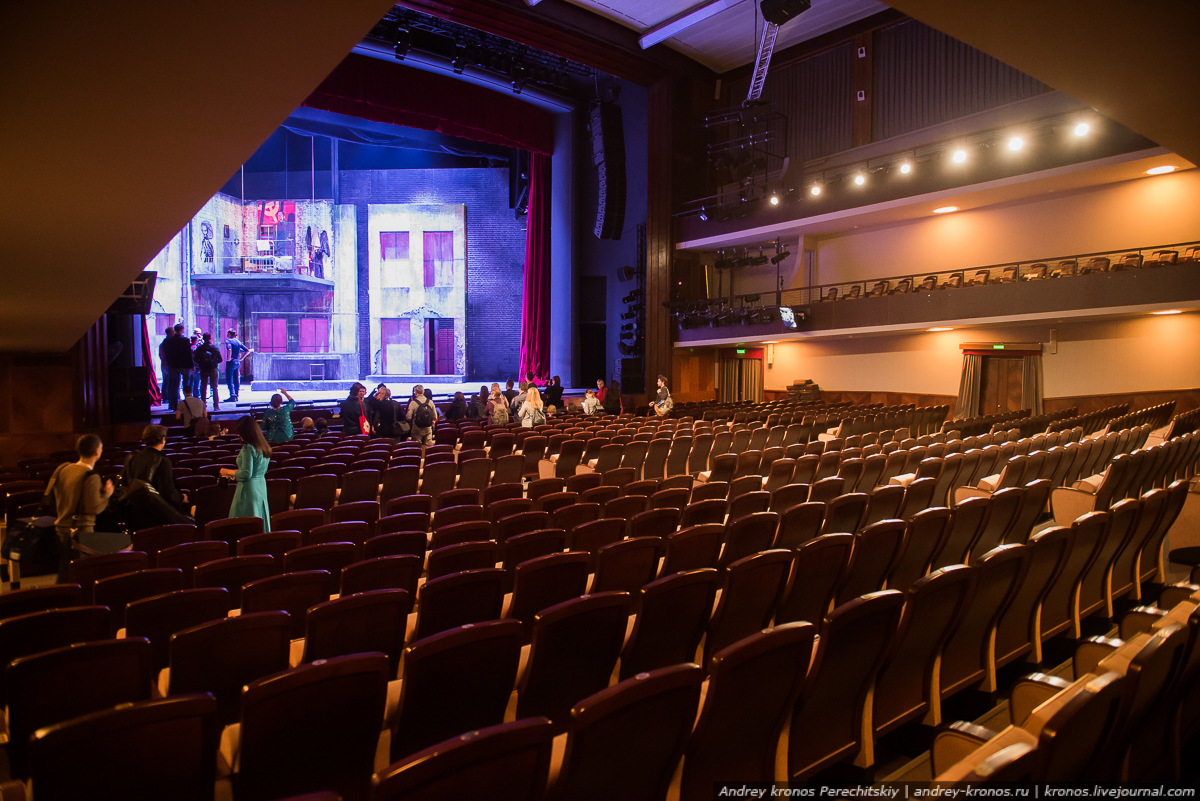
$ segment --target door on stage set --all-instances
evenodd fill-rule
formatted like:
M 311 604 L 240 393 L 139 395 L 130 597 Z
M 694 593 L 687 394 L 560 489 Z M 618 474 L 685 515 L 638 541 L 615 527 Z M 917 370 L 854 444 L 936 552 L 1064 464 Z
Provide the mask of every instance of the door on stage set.
M 454 375 L 454 320 L 439 318 L 427 318 L 425 322 L 426 350 L 426 372 L 430 375 Z
M 412 371 L 410 334 L 411 322 L 409 318 L 381 318 L 381 372 L 385 375 L 409 375 Z
M 329 318 L 301 318 L 299 322 L 300 352 L 305 353 L 329 353 Z

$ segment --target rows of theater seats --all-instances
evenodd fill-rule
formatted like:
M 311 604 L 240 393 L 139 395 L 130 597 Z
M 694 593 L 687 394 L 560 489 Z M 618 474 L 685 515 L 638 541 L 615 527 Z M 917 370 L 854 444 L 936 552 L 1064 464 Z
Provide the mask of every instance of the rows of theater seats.
M 855 438 L 771 446 L 745 459 L 749 445 L 787 440 L 789 427 L 706 430 L 704 424 L 646 421 L 647 431 L 574 440 L 584 450 L 597 439 L 596 464 L 580 463 L 566 476 L 440 490 L 439 451 L 397 447 L 389 459 L 413 459 L 419 492 L 378 499 L 279 512 L 265 535 L 259 519 L 209 521 L 202 530 L 138 531 L 133 552 L 75 562 L 79 591 L 61 605 L 100 604 L 84 613 L 94 628 L 63 633 L 68 644 L 102 639 L 125 627 L 126 638 L 34 656 L 57 644 L 52 611 L 0 624 L 0 660 L 18 656 L 19 693 L 7 693 L 15 743 L 42 724 L 128 700 L 136 706 L 48 730 L 34 738 L 27 758 L 40 799 L 79 792 L 54 760 L 82 748 L 98 756 L 97 772 L 123 764 L 122 781 L 175 780 L 192 788 L 209 780 L 218 725 L 242 721 L 224 732 L 221 787 L 247 799 L 334 785 L 347 798 L 363 797 L 374 767 L 377 798 L 445 796 L 448 781 L 512 781 L 535 798 L 550 772 L 560 797 L 628 796 L 666 786 L 682 750 L 681 797 L 702 797 L 716 778 L 807 777 L 839 759 L 871 764 L 874 737 L 914 717 L 937 722 L 941 699 L 967 686 L 995 681 L 996 668 L 1077 627 L 1087 614 L 1111 614 L 1114 599 L 1140 596 L 1159 568 L 1162 544 L 1186 493 L 1197 460 L 1192 436 L 1140 451 L 1148 428 L 1078 443 L 1079 432 L 1008 442 L 1007 434 L 956 442 Z M 1059 467 L 1047 469 L 1051 452 L 1081 471 L 1153 454 L 1103 497 L 1108 509 L 1032 535 Z M 996 466 L 1010 444 L 995 493 L 946 507 L 969 460 Z M 686 465 L 706 439 L 707 481 L 695 485 L 691 472 L 646 478 L 651 448 Z M 72 670 L 102 676 L 112 662 L 123 677 L 96 699 L 84 685 L 63 706 L 61 677 Z M 351 465 L 380 453 L 377 443 L 343 439 Z M 191 726 L 193 750 L 165 746 L 160 733 Z M 941 662 L 939 691 L 922 700 L 934 652 Z M 507 459 L 525 469 L 530 452 L 497 457 L 492 480 Z M 700 720 L 692 730 L 705 668 L 711 673 Z M 546 446 L 531 467 L 559 469 Z M 147 701 L 152 685 L 180 701 Z M 730 457 L 735 466 L 729 482 L 718 480 Z M 768 758 L 781 726 L 780 760 Z M 994 638 L 1001 645 L 987 658 L 981 644 Z M 9 604 L 29 603 L 29 594 L 9 593 Z M 502 728 L 456 739 L 493 722 Z M 888 462 L 902 470 L 882 483 Z M 870 715 L 856 700 L 867 689 Z M 377 650 L 386 656 L 337 656 Z M 624 464 L 631 448 L 643 461 Z
M 864 295 L 865 284 L 854 284 L 840 296 L 838 287 L 831 287 L 820 297 L 820 301 L 825 302 L 952 289 L 993 284 L 1005 284 L 1099 273 L 1168 266 L 1168 265 L 1200 262 L 1200 244 L 1186 248 L 1180 258 L 1179 251 L 1167 249 L 1153 251 L 1151 258 L 1146 259 L 1139 253 L 1124 254 L 1115 261 L 1107 256 L 1092 257 L 1080 264 L 1080 259 L 1063 259 L 1052 265 L 1048 262 L 1034 262 L 1024 267 L 1016 265 L 977 269 L 967 278 L 969 270 L 951 273 L 941 282 L 938 275 L 929 275 L 919 282 L 910 277 L 878 280 Z
M 974 725 L 957 722 L 936 736 L 932 752 L 933 770 L 940 782 L 973 784 L 1086 780 L 1091 783 L 1143 781 L 1165 775 L 1178 779 L 1184 774 L 1182 746 L 1200 730 L 1200 569 L 1192 571 L 1191 583 L 1165 588 L 1156 606 L 1135 609 L 1121 619 L 1118 638 L 1091 637 L 1078 643 L 1072 662 L 1074 681 L 1036 673 L 1018 682 L 1012 689 L 1010 704 L 1012 723 L 999 733 Z

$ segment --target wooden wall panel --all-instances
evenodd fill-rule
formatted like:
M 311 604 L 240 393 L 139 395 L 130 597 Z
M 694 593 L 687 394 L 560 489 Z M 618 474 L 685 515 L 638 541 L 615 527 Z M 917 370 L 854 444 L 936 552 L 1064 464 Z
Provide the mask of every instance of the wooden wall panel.
M 648 177 L 646 256 L 646 384 L 648 390 L 654 386 L 656 375 L 672 376 L 672 349 L 669 312 L 662 304 L 670 300 L 671 261 L 674 245 L 672 228 L 673 128 L 675 86 L 672 77 L 666 77 L 650 86 L 648 101 L 648 162 L 646 166 Z
M 716 351 L 709 349 L 679 350 L 674 354 L 671 389 L 673 399 L 679 402 L 688 402 L 716 400 L 715 369 Z

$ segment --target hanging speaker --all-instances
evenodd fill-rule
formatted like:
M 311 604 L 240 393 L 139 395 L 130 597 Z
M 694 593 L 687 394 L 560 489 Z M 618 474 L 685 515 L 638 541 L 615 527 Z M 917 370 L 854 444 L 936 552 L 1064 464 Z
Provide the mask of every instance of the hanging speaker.
M 620 107 L 613 103 L 600 103 L 592 108 L 590 118 L 590 130 L 592 142 L 593 162 L 597 170 L 598 184 L 598 200 L 596 221 L 594 231 L 599 239 L 619 240 L 623 228 L 626 200 L 626 174 L 622 116 Z
M 761 0 L 760 7 L 764 20 L 777 25 L 782 25 L 809 9 L 811 5 L 811 0 Z

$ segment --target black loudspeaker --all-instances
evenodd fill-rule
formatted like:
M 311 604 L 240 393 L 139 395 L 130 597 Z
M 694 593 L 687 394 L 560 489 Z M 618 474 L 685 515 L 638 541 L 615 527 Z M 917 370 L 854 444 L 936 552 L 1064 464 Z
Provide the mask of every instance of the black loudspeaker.
M 643 394 L 645 390 L 645 373 L 642 358 L 621 358 L 621 371 L 622 393 L 627 395 L 634 394 Z
M 598 177 L 598 205 L 594 232 L 599 239 L 620 239 L 624 220 L 626 200 L 626 171 L 622 116 L 620 107 L 613 103 L 600 103 L 592 108 L 590 118 L 590 130 L 594 163 Z
M 760 6 L 763 17 L 766 21 L 780 26 L 811 8 L 811 0 L 761 0 Z

